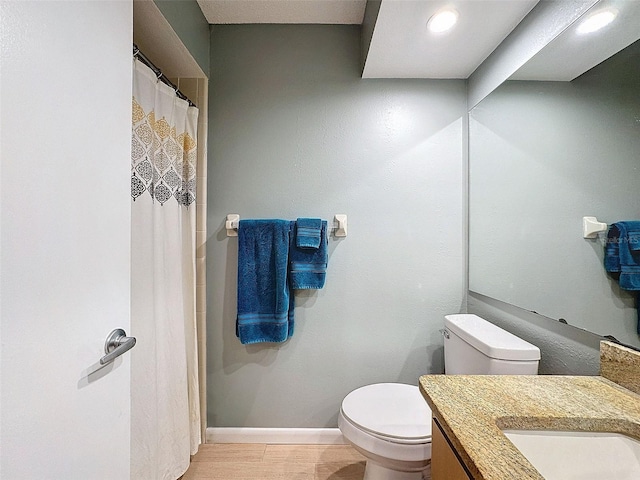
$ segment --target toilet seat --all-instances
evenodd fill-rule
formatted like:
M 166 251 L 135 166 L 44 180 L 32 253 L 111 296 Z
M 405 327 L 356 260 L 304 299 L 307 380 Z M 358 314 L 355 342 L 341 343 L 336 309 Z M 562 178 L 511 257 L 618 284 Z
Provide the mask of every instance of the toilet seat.
M 431 442 L 431 421 L 432 413 L 419 391 L 417 386 L 393 383 L 381 383 L 362 387 L 351 392 L 344 398 L 340 412 L 344 419 L 355 427 L 372 436 L 387 442 L 404 445 L 423 445 Z

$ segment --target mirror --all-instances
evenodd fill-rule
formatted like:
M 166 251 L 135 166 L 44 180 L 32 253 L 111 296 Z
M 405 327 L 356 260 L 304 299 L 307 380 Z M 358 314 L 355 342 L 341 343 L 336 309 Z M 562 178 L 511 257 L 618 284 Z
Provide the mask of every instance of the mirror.
M 588 41 L 576 35 L 577 21 L 472 110 L 469 117 L 470 197 L 469 290 L 476 292 L 601 335 L 612 335 L 622 342 L 640 348 L 635 293 L 621 290 L 616 281 L 607 275 L 603 266 L 605 233 L 594 239 L 583 239 L 581 218 L 591 215 L 608 224 L 624 220 L 640 220 L 640 40 L 640 2 L 618 2 L 618 16 L 610 26 L 610 30 Z M 619 10 L 628 4 L 631 11 Z

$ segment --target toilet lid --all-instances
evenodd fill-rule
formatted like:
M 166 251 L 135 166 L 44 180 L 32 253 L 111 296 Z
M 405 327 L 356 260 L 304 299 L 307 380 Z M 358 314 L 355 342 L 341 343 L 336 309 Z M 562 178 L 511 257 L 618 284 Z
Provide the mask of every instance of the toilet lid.
M 410 442 L 429 441 L 431 437 L 431 429 L 432 413 L 417 386 L 393 383 L 382 383 L 365 386 L 353 391 L 346 396 L 342 403 L 342 413 L 350 421 L 362 429 L 377 435 Z

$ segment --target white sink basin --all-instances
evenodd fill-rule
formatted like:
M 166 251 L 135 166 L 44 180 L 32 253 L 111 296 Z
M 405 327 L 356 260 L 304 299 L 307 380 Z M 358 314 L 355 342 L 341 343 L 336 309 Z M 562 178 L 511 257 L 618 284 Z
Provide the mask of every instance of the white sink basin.
M 597 480 L 609 479 L 622 480 L 640 480 L 640 441 L 620 434 L 610 433 L 550 431 L 546 430 L 504 430 L 503 432 L 509 439 L 546 480 Z

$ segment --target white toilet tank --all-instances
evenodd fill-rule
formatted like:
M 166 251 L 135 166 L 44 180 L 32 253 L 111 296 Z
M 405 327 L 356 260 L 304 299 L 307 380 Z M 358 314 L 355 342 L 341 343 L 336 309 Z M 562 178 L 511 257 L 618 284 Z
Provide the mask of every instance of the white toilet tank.
M 506 331 L 474 314 L 445 315 L 444 345 L 445 369 L 445 374 L 524 375 L 537 375 L 540 357 L 540 352 L 539 348 Z

